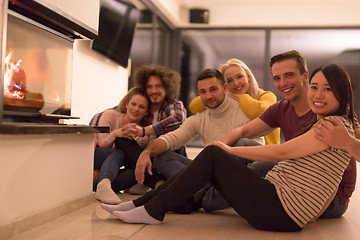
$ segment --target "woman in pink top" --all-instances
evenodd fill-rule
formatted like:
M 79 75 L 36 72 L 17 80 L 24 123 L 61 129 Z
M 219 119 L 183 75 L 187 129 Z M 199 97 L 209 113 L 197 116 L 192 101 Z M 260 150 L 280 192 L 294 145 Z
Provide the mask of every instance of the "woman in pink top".
M 129 174 L 122 174 L 122 185 L 124 189 L 130 187 L 136 183 L 132 172 L 125 169 L 120 169 L 124 164 L 125 160 L 125 156 L 122 150 L 114 148 L 114 143 L 117 138 L 125 138 L 135 140 L 140 147 L 145 147 L 148 142 L 147 136 L 141 137 L 137 137 L 137 131 L 143 131 L 143 127 L 139 126 L 142 120 L 148 111 L 149 100 L 145 92 L 144 92 L 139 88 L 132 88 L 120 102 L 117 108 L 104 111 L 99 120 L 99 126 L 108 126 L 110 129 L 110 133 L 99 133 L 96 140 L 97 144 L 95 149 L 94 162 L 95 173 L 99 170 L 99 178 L 94 173 L 94 191 L 96 187 L 96 198 L 102 202 L 110 204 L 116 204 L 121 202 L 117 195 L 112 189 L 111 184 L 115 179 L 119 171 L 123 171 Z M 122 189 L 115 189 L 116 192 Z

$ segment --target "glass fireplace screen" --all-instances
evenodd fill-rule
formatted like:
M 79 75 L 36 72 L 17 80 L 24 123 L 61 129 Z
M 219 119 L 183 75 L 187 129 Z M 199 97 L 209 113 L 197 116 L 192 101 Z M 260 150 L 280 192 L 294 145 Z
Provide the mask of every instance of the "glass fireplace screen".
M 8 15 L 7 35 L 5 65 L 3 99 L 3 108 L 5 111 L 26 112 L 39 112 L 42 114 L 71 115 L 71 84 L 72 72 L 73 40 L 55 31 L 14 12 Z

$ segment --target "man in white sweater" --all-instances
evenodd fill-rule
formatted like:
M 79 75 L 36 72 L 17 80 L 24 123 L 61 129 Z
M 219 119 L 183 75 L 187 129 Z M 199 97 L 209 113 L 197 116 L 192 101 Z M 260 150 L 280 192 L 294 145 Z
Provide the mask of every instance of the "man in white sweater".
M 139 183 L 143 183 L 144 179 L 144 172 L 147 171 L 151 174 L 152 164 L 151 157 L 154 157 L 154 167 L 167 178 L 171 177 L 188 164 L 191 160 L 181 155 L 171 151 L 177 149 L 181 146 L 185 145 L 199 135 L 204 144 L 220 140 L 230 131 L 251 121 L 243 112 L 238 102 L 226 96 L 226 85 L 222 74 L 217 69 L 205 69 L 197 76 L 197 86 L 200 97 L 207 108 L 206 110 L 190 117 L 186 119 L 178 129 L 161 136 L 148 145 L 138 158 L 135 173 L 136 179 Z M 252 139 L 242 139 L 235 145 L 253 145 L 264 144 L 264 138 Z M 248 162 L 244 162 L 246 165 Z

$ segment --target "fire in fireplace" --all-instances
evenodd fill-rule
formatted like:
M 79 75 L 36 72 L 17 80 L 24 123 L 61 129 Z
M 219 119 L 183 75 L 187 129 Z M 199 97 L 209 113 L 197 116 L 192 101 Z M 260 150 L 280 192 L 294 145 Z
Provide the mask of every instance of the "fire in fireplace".
M 4 109 L 7 110 L 15 109 L 25 111 L 38 111 L 42 109 L 44 105 L 44 101 L 43 94 L 39 93 L 34 93 L 26 89 L 26 75 L 25 71 L 21 67 L 21 59 L 15 62 L 13 58 L 13 51 L 10 51 L 5 58 L 5 63 L 4 86 Z
M 70 116 L 71 102 L 72 55 L 73 39 L 67 37 L 45 26 L 15 12 L 9 11 L 7 29 L 7 38 L 5 63 L 3 103 L 3 109 L 7 111 L 25 114 L 31 112 L 37 112 L 42 115 L 59 115 Z
M 0 21 L 2 33 L 1 46 L 1 65 L 0 110 L 0 122 L 35 122 L 58 123 L 60 119 L 67 119 L 72 118 L 71 113 L 73 50 L 73 43 L 75 39 L 92 39 L 97 36 L 97 31 L 90 28 L 59 9 L 44 1 L 13 0 L 5 2 L 5 17 L 3 22 Z

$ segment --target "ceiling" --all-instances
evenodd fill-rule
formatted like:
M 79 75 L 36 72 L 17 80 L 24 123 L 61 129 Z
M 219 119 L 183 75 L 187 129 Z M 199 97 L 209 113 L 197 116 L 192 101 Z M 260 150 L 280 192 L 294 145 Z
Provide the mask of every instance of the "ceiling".
M 207 55 L 208 59 L 207 67 L 217 67 L 229 58 L 234 57 L 242 59 L 250 66 L 264 67 L 265 44 L 269 44 L 271 55 L 288 50 L 295 49 L 299 50 L 308 60 L 309 65 L 323 64 L 337 57 L 346 49 L 360 49 L 360 18 L 353 20 L 350 24 L 340 21 L 353 13 L 349 8 L 360 9 L 360 0 L 354 0 L 248 0 L 135 0 L 138 1 L 152 3 L 156 10 L 176 27 L 183 29 L 183 33 L 190 42 Z M 210 11 L 210 24 L 189 24 L 187 17 L 181 16 L 188 14 L 190 8 L 204 8 Z M 173 16 L 172 12 L 177 12 L 173 7 L 177 5 L 179 9 L 180 21 Z M 275 19 L 279 19 L 283 25 L 266 25 Z M 312 18 L 312 21 L 298 25 L 296 21 Z M 319 12 L 310 16 L 304 13 L 312 11 Z M 258 19 L 262 21 L 257 25 L 250 25 Z M 225 24 L 227 19 L 231 19 L 231 25 Z M 326 19 L 326 25 L 321 22 L 322 18 Z M 342 11 L 345 6 L 349 11 Z M 331 20 L 340 24 L 332 24 Z M 269 42 L 264 42 L 267 37 Z M 262 16 L 261 11 L 265 12 Z

